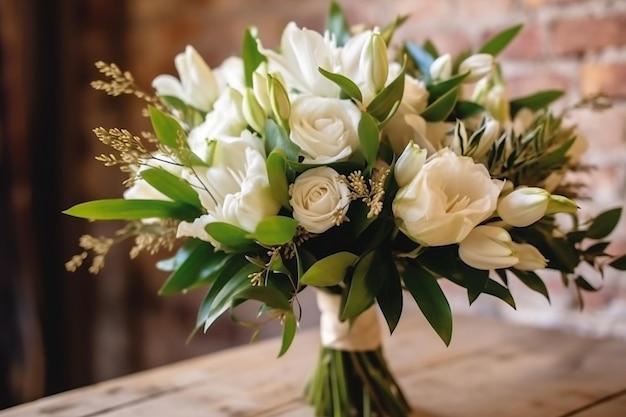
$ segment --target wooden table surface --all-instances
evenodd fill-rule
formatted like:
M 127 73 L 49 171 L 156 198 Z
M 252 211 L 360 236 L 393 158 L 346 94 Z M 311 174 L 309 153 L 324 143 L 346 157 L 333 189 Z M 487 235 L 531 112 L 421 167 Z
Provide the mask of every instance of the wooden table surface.
M 456 316 L 452 345 L 446 348 L 417 313 L 404 314 L 396 334 L 385 341 L 385 353 L 414 408 L 413 417 L 495 416 L 500 417 L 589 417 L 626 416 L 626 341 L 613 339 L 594 339 L 469 316 Z M 318 338 L 316 329 L 298 333 L 295 343 L 285 357 L 277 359 L 279 340 L 270 340 L 228 350 L 45 398 L 0 412 L 0 417 L 236 417 L 313 417 L 313 412 L 300 400 L 303 385 L 317 358 Z

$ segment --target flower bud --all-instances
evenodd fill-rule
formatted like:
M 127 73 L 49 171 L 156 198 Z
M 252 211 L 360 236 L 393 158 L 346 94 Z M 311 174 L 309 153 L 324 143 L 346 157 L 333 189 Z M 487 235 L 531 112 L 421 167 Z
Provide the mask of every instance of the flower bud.
M 410 141 L 398 159 L 395 166 L 394 175 L 399 187 L 402 187 L 410 183 L 411 181 L 417 174 L 425 162 L 426 161 L 427 151 L 421 148 L 412 141 Z
M 548 262 L 537 248 L 529 244 L 523 243 L 517 243 L 513 242 L 513 247 L 519 259 L 518 263 L 514 264 L 514 268 L 525 271 L 532 271 L 545 268 Z
M 446 54 L 441 56 L 434 60 L 430 67 L 430 73 L 431 79 L 438 81 L 443 81 L 448 79 L 451 77 L 452 67 L 452 63 L 450 54 Z
M 378 31 L 374 31 L 366 42 L 362 50 L 359 64 L 362 77 L 369 88 L 376 93 L 383 89 L 387 80 L 389 66 L 387 48 L 384 39 Z
M 541 188 L 535 187 L 520 187 L 499 200 L 497 208 L 498 215 L 508 224 L 517 227 L 524 227 L 536 222 L 544 216 L 548 207 L 550 193 Z
M 269 97 L 267 76 L 265 72 L 261 72 L 260 69 L 264 66 L 260 66 L 257 70 L 253 72 L 252 77 L 252 86 L 254 93 L 255 97 L 259 103 L 266 113 L 271 112 L 271 106 Z
M 549 199 L 546 214 L 561 213 L 573 213 L 577 212 L 578 208 L 577 204 L 573 201 L 563 196 L 559 195 L 551 195 Z
M 291 104 L 286 90 L 283 83 L 276 76 L 268 75 L 268 90 L 272 112 L 281 126 L 287 126 L 291 108 Z
M 492 226 L 476 226 L 459 245 L 459 255 L 462 261 L 471 267 L 482 270 L 486 270 L 506 268 L 513 266 L 519 262 L 519 260 L 513 248 L 513 243 L 510 235 L 504 228 Z
M 502 84 L 495 84 L 487 93 L 485 99 L 485 106 L 491 115 L 497 120 L 502 123 L 507 123 L 510 119 L 510 107 L 506 87 Z
M 484 157 L 489 151 L 496 140 L 499 136 L 500 132 L 500 125 L 497 120 L 489 119 L 484 122 L 484 128 L 482 128 L 478 131 L 474 133 L 470 139 L 470 143 L 472 143 L 474 139 L 474 135 L 480 132 L 481 135 L 479 139 L 476 148 L 472 154 L 475 160 Z
M 463 74 L 469 71 L 469 75 L 462 81 L 465 83 L 474 83 L 487 76 L 492 70 L 494 62 L 494 57 L 489 54 L 481 53 L 472 55 L 464 60 L 460 65 L 459 70 L 459 74 Z
M 247 88 L 244 94 L 242 110 L 244 118 L 249 125 L 257 132 L 262 133 L 264 129 L 266 117 L 265 111 L 263 109 L 256 98 L 253 89 Z

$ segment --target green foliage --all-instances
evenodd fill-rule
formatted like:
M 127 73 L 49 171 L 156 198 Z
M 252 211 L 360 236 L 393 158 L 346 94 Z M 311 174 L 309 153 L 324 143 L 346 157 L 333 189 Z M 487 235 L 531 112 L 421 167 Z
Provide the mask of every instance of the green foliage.
M 338 46 L 343 46 L 350 38 L 350 29 L 346 18 L 339 4 L 333 0 L 331 1 L 329 11 L 326 20 L 326 30 L 335 37 Z
M 271 216 L 260 221 L 251 237 L 253 238 L 261 244 L 267 246 L 277 246 L 285 244 L 292 240 L 296 233 L 298 221 L 292 218 L 283 216 Z
M 358 127 L 358 131 L 360 143 L 360 147 L 364 155 L 368 165 L 370 167 L 374 165 L 376 161 L 378 153 L 378 149 L 380 141 L 380 133 L 375 119 L 367 113 L 362 113 Z
M 240 251 L 252 248 L 254 243 L 248 232 L 231 224 L 222 222 L 211 222 L 205 226 L 205 230 L 211 237 L 224 246 L 233 250 L 238 250 Z
M 452 112 L 458 99 L 459 93 L 458 88 L 454 88 L 437 98 L 434 102 L 430 103 L 426 109 L 420 115 L 427 121 L 431 122 L 444 121 Z
M 511 116 L 513 117 L 523 108 L 527 108 L 533 111 L 537 111 L 545 108 L 563 96 L 564 92 L 559 90 L 545 90 L 527 96 L 512 100 L 510 103 Z
M 275 149 L 267 156 L 266 165 L 270 187 L 272 194 L 284 209 L 291 210 L 289 199 L 287 165 L 285 158 L 285 152 L 281 149 Z
M 300 148 L 290 140 L 288 135 L 285 129 L 276 124 L 273 120 L 268 119 L 265 124 L 265 149 L 267 154 L 269 154 L 275 150 L 282 150 L 288 161 L 297 161 L 300 153 Z
M 107 199 L 102 200 L 94 200 L 78 204 L 62 212 L 71 216 L 94 220 L 135 220 L 149 218 L 178 219 L 180 220 L 191 221 L 202 214 L 199 209 L 190 205 L 184 203 L 160 200 Z
M 179 148 L 186 139 L 187 136 L 185 131 L 176 119 L 170 115 L 150 105 L 149 110 L 149 114 L 153 129 L 160 142 L 169 147 L 174 149 Z
M 342 300 L 342 310 L 340 316 L 341 321 L 355 318 L 373 304 L 379 288 L 381 284 L 381 273 L 385 272 L 381 259 L 381 253 L 378 251 L 372 251 L 360 258 L 356 264 L 350 278 L 347 292 Z
M 320 73 L 340 87 L 344 96 L 352 99 L 358 102 L 363 102 L 362 94 L 358 86 L 351 80 L 347 77 L 341 74 L 333 73 L 324 69 L 320 67 L 318 69 Z
M 242 49 L 242 56 L 244 71 L 245 82 L 247 87 L 252 88 L 253 84 L 252 80 L 254 71 L 266 60 L 265 56 L 258 51 L 257 37 L 255 28 L 247 28 L 244 34 Z
M 347 252 L 338 252 L 321 259 L 316 262 L 304 272 L 300 279 L 300 284 L 322 287 L 333 286 L 338 284 L 343 281 L 348 269 L 352 267 L 355 262 L 358 258 L 357 255 Z
M 414 67 L 418 70 L 423 80 L 428 83 L 430 80 L 430 68 L 435 59 L 428 50 L 412 42 L 404 42 L 404 48 L 405 52 L 409 58 Z
M 508 45 L 517 35 L 524 26 L 520 24 L 507 29 L 497 34 L 488 41 L 479 49 L 479 53 L 484 53 L 489 54 L 495 56 L 504 50 Z
M 202 207 L 197 193 L 188 183 L 181 178 L 162 169 L 156 168 L 152 168 L 141 171 L 140 175 L 145 181 L 157 190 L 174 201 L 184 203 L 199 209 Z
M 380 122 L 388 121 L 397 108 L 400 101 L 401 101 L 404 90 L 406 59 L 397 77 L 382 90 L 372 101 L 367 108 L 367 112 Z
M 621 208 L 616 208 L 604 212 L 597 216 L 586 231 L 586 237 L 593 239 L 601 239 L 607 237 L 612 232 L 619 222 L 622 210 Z

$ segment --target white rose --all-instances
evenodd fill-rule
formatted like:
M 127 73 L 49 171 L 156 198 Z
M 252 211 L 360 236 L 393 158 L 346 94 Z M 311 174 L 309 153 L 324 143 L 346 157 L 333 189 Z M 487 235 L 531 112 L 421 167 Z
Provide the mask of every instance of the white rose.
M 322 233 L 346 219 L 345 215 L 350 202 L 349 196 L 350 192 L 346 184 L 338 179 L 339 175 L 335 170 L 329 167 L 317 167 L 306 171 L 296 178 L 295 182 L 290 187 L 290 204 L 293 209 L 293 217 L 308 231 L 312 233 Z
M 413 240 L 423 245 L 436 246 L 458 243 L 463 240 L 475 226 L 490 216 L 496 210 L 498 197 L 504 183 L 498 180 L 493 180 L 484 165 L 475 163 L 471 158 L 458 156 L 446 148 L 430 157 L 409 184 L 400 188 L 394 199 L 392 208 L 394 215 L 398 218 L 400 230 Z
M 152 85 L 160 96 L 173 96 L 198 109 L 204 111 L 209 111 L 219 94 L 219 90 L 216 78 L 210 68 L 198 53 L 192 46 L 187 46 L 184 53 L 178 54 L 175 58 L 175 65 L 179 75 L 180 80 L 170 75 L 159 75 L 153 80 Z
M 269 73 L 278 72 L 282 74 L 289 90 L 293 89 L 318 96 L 331 97 L 339 97 L 340 88 L 321 74 L 318 69 L 321 67 L 333 72 L 339 62 L 339 51 L 329 34 L 323 36 L 317 32 L 304 28 L 300 28 L 292 22 L 285 27 L 281 38 L 280 53 L 271 49 L 265 49 L 259 43 L 259 51 L 269 59 Z
M 194 167 L 194 173 L 188 172 L 183 176 L 197 188 L 201 203 L 208 213 L 191 223 L 182 222 L 178 230 L 178 236 L 194 236 L 208 239 L 203 227 L 210 222 L 225 222 L 250 232 L 254 231 L 258 223 L 265 218 L 279 213 L 280 205 L 272 195 L 269 185 L 261 141 L 248 132 L 244 132 L 241 137 L 216 137 L 213 161 L 210 167 Z
M 303 95 L 295 99 L 292 104 L 289 122 L 291 132 L 290 137 L 292 141 L 300 147 L 305 163 L 326 163 L 344 160 L 359 148 L 358 126 L 361 114 L 355 104 L 348 100 L 326 98 Z

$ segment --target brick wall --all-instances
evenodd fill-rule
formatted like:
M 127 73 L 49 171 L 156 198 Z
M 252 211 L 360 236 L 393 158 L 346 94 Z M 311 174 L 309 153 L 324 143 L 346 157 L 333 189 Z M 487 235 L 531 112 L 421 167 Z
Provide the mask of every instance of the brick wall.
M 590 141 L 587 162 L 598 167 L 592 174 L 590 193 L 593 201 L 583 203 L 584 213 L 595 214 L 601 207 L 623 206 L 626 171 L 626 1 L 612 0 L 343 0 L 342 5 L 352 23 L 368 22 L 383 25 L 399 14 L 410 14 L 411 18 L 399 32 L 397 37 L 419 41 L 430 38 L 444 51 L 459 52 L 469 46 L 477 46 L 495 32 L 514 24 L 525 23 L 523 31 L 502 57 L 504 73 L 510 82 L 510 95 L 516 97 L 543 88 L 560 88 L 568 93 L 556 106 L 560 108 L 573 105 L 586 95 L 602 92 L 615 99 L 614 106 L 600 115 L 578 110 L 572 113 L 572 122 L 577 123 Z M 327 3 L 317 0 L 288 1 L 284 0 L 189 0 L 174 2 L 166 0 L 129 0 L 126 4 L 125 44 L 121 46 L 119 58 L 143 86 L 149 86 L 153 76 L 164 73 L 174 73 L 173 57 L 188 44 L 194 45 L 214 67 L 229 55 L 238 53 L 244 29 L 251 24 L 257 26 L 266 45 L 276 45 L 285 24 L 291 20 L 309 28 L 322 29 Z M 485 300 L 479 301 L 472 311 L 494 313 L 514 319 L 552 324 L 603 333 L 626 333 L 626 276 L 611 272 L 606 277 L 603 290 L 589 297 L 586 313 L 579 313 L 574 306 L 572 294 L 558 286 L 558 276 L 550 280 L 554 304 L 550 309 L 544 300 L 520 288 L 514 288 L 522 311 L 512 314 Z M 153 328 L 163 325 L 173 327 L 184 320 L 192 320 L 198 303 L 194 300 L 152 301 L 144 325 Z M 163 332 L 143 331 L 144 336 L 156 335 L 150 346 L 161 345 L 143 365 L 151 366 L 182 356 L 171 344 L 172 337 L 163 337 Z M 151 276 L 152 263 L 146 262 L 145 287 L 156 290 L 164 276 Z M 626 221 L 615 234 L 616 249 L 626 249 Z M 127 117 L 128 127 L 137 131 L 146 126 L 145 119 Z M 465 303 L 450 289 L 458 311 L 464 310 Z

